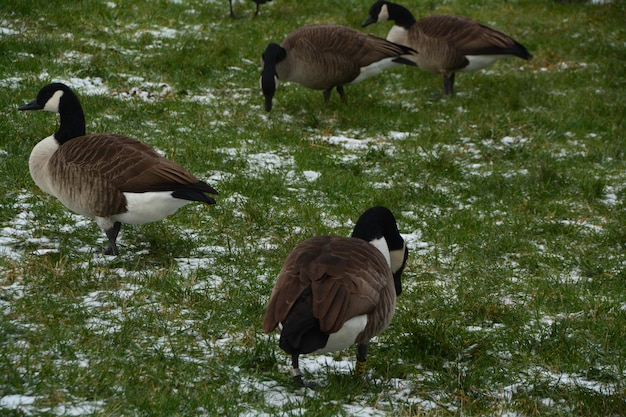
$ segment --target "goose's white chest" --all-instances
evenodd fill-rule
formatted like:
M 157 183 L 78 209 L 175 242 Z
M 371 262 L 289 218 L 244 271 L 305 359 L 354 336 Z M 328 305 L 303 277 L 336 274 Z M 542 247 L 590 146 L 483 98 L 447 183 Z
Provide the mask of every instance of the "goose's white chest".
M 410 47 L 408 39 L 408 31 L 404 27 L 397 25 L 393 25 L 389 32 L 386 39 L 391 42 L 392 42 Z
M 52 135 L 40 141 L 33 149 L 29 158 L 29 168 L 30 174 L 36 185 L 43 191 L 54 196 L 57 196 L 55 191 L 50 181 L 49 168 L 49 163 L 51 156 L 59 149 L 59 144 L 55 138 Z

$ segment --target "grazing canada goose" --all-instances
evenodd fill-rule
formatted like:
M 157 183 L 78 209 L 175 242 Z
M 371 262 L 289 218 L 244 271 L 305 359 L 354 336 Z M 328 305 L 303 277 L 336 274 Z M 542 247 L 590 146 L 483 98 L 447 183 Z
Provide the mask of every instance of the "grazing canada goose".
M 213 205 L 216 201 L 207 194 L 217 194 L 216 190 L 191 174 L 177 164 L 163 157 L 147 145 L 133 138 L 115 134 L 105 133 L 85 135 L 85 120 L 83 110 L 77 97 L 69 87 L 60 83 L 53 83 L 42 87 L 34 101 L 18 108 L 21 110 L 43 110 L 60 114 L 60 125 L 57 132 L 39 142 L 32 150 L 29 160 L 30 175 L 41 190 L 54 196 L 72 211 L 85 216 L 94 217 L 99 227 L 105 232 L 109 242 L 105 255 L 118 255 L 116 240 L 122 223 L 139 224 L 161 220 L 192 201 L 200 201 Z
M 260 9 L 260 5 L 271 1 L 273 0 L 253 0 L 256 4 L 255 18 L 257 16 L 258 16 Z M 235 16 L 233 10 L 232 1 L 234 0 L 229 0 L 230 12 L 230 17 L 235 18 Z
M 299 367 L 299 355 L 314 352 L 330 352 L 340 350 L 357 343 L 358 347 L 355 374 L 363 374 L 369 340 L 386 329 L 394 314 L 396 297 L 402 292 L 401 277 L 408 255 L 408 250 L 399 232 L 392 212 L 386 208 L 378 206 L 369 209 L 360 216 L 350 238 L 333 236 L 316 236 L 306 240 L 291 251 L 282 267 L 271 295 L 264 319 L 263 328 L 267 334 L 279 326 L 281 330 L 279 346 L 292 356 L 292 375 L 298 384 L 308 386 L 303 381 Z
M 281 45 L 270 43 L 262 55 L 263 67 L 260 81 L 264 96 L 266 110 L 270 111 L 278 80 L 296 82 L 308 88 L 323 90 L 326 102 L 330 97 L 331 91 L 335 86 L 341 98 L 345 99 L 343 86 L 357 83 L 382 71 L 401 64 L 416 65 L 404 57 L 416 53 L 412 49 L 343 26 L 335 25 L 310 25 L 298 29 L 289 34 Z
M 381 21 L 392 20 L 395 24 L 388 33 L 387 40 L 409 46 L 419 52 L 414 57 L 417 66 L 423 70 L 437 74 L 443 74 L 444 95 L 448 96 L 453 94 L 455 71 L 468 72 L 475 71 L 488 67 L 500 59 L 515 56 L 527 60 L 533 57 L 525 47 L 504 33 L 492 29 L 466 17 L 449 15 L 433 15 L 416 20 L 409 10 L 402 6 L 388 1 L 378 1 L 372 5 L 368 17 L 361 27 Z

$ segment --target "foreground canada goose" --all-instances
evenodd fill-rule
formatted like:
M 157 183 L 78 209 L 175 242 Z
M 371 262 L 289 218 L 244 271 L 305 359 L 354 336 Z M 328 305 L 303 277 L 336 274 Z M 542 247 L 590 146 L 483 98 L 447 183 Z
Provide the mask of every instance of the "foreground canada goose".
M 298 384 L 308 386 L 303 381 L 299 367 L 299 355 L 313 352 L 330 352 L 340 350 L 357 343 L 358 347 L 355 373 L 363 374 L 369 340 L 384 330 L 394 315 L 396 296 L 402 292 L 401 277 L 408 255 L 408 250 L 399 232 L 393 214 L 386 208 L 378 206 L 369 209 L 362 214 L 356 224 L 351 237 L 317 236 L 305 240 L 289 254 L 279 274 L 264 317 L 263 329 L 268 334 L 278 326 L 281 330 L 279 346 L 292 356 L 292 375 Z
M 260 9 L 260 5 L 271 1 L 273 0 L 253 0 L 256 4 L 255 18 L 257 16 L 258 16 Z M 230 17 L 235 18 L 235 16 L 233 10 L 232 1 L 234 0 L 229 0 L 230 12 Z
M 345 99 L 343 86 L 357 83 L 382 71 L 401 64 L 416 65 L 404 57 L 416 53 L 412 49 L 347 27 L 336 25 L 310 25 L 298 29 L 289 34 L 281 45 L 270 43 L 262 55 L 263 67 L 260 81 L 265 99 L 265 109 L 270 112 L 278 80 L 296 82 L 308 88 L 323 90 L 326 102 L 330 97 L 331 91 L 335 86 L 341 98 Z
M 94 218 L 101 229 L 105 232 L 109 242 L 105 255 L 118 255 L 116 240 L 122 223 L 139 224 L 161 220 L 192 201 L 200 201 L 213 205 L 216 201 L 207 194 L 217 194 L 216 190 L 197 178 L 175 163 L 161 156 L 150 147 L 134 138 L 108 133 L 85 135 L 85 120 L 83 110 L 77 97 L 69 87 L 60 83 L 53 83 L 43 87 L 33 101 L 19 108 L 19 110 L 43 110 L 60 114 L 60 125 L 57 132 L 41 141 L 33 148 L 29 160 L 30 175 L 41 190 L 56 197 L 67 207 L 76 213 Z
M 507 35 L 483 25 L 466 17 L 449 15 L 436 15 L 425 17 L 417 21 L 408 9 L 400 5 L 386 1 L 378 1 L 372 5 L 368 17 L 362 27 L 381 21 L 392 20 L 395 24 L 388 33 L 387 40 L 409 46 L 419 53 L 414 57 L 418 67 L 426 71 L 443 75 L 444 95 L 453 95 L 455 72 L 468 72 L 475 71 L 488 67 L 500 59 L 513 56 L 527 60 L 533 57 L 526 48 Z

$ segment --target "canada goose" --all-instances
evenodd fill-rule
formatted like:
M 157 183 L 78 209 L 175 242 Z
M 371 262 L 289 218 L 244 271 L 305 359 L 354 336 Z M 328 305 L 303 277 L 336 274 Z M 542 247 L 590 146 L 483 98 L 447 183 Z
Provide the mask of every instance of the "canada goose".
M 253 0 L 256 4 L 255 18 L 257 16 L 258 16 L 260 9 L 260 5 L 271 1 L 273 0 Z M 235 18 L 235 16 L 233 10 L 232 1 L 234 0 L 229 0 L 230 12 L 230 17 Z
M 355 374 L 363 374 L 369 340 L 386 329 L 394 314 L 396 297 L 402 292 L 401 277 L 408 255 L 408 250 L 399 232 L 392 212 L 386 208 L 378 206 L 369 209 L 360 216 L 350 238 L 333 236 L 316 236 L 306 240 L 290 252 L 280 272 L 271 295 L 264 318 L 263 329 L 268 334 L 278 326 L 281 330 L 279 346 L 292 356 L 292 375 L 297 383 L 305 386 L 299 367 L 299 355 L 313 352 L 330 352 L 344 349 L 354 343 L 358 344 Z
M 122 223 L 139 224 L 161 220 L 192 201 L 201 201 L 213 205 L 216 201 L 207 194 L 218 194 L 212 187 L 201 181 L 177 164 L 161 156 L 149 146 L 131 137 L 107 133 L 85 135 L 85 119 L 82 107 L 77 97 L 69 87 L 60 83 L 53 83 L 43 87 L 35 99 L 18 110 L 43 110 L 60 114 L 60 125 L 57 132 L 39 142 L 32 150 L 29 160 L 30 175 L 41 190 L 54 196 L 72 211 L 85 216 L 94 217 L 99 227 L 105 232 L 109 242 L 105 255 L 119 255 L 116 241 Z
M 488 67 L 500 59 L 512 56 L 516 56 L 526 60 L 533 58 L 526 48 L 504 33 L 492 29 L 466 17 L 450 15 L 434 15 L 423 18 L 417 21 L 408 9 L 400 5 L 387 1 L 378 1 L 372 5 L 368 17 L 362 27 L 381 21 L 392 20 L 395 24 L 388 33 L 387 40 L 409 46 L 419 52 L 414 57 L 417 66 L 423 70 L 443 76 L 444 95 L 448 96 L 453 94 L 455 71 L 468 72 L 475 71 Z
M 415 63 L 403 57 L 415 53 L 410 48 L 387 41 L 381 38 L 366 34 L 353 29 L 337 25 L 309 25 L 290 32 L 281 45 L 270 43 L 262 55 L 263 67 L 260 83 L 265 97 L 265 109 L 270 112 L 278 80 L 296 82 L 308 88 L 323 90 L 326 102 L 330 97 L 331 91 L 335 86 L 341 98 L 345 99 L 343 86 L 357 83 L 382 71 L 402 64 L 415 65 Z

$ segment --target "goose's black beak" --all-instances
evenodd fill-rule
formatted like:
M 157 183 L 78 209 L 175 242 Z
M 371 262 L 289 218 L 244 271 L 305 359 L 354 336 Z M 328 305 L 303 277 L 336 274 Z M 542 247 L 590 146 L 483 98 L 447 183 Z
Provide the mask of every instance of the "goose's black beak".
M 272 107 L 272 97 L 267 97 L 266 95 L 265 100 L 265 108 L 267 112 L 271 111 Z
M 38 105 L 37 99 L 34 100 L 18 108 L 19 111 L 34 110 L 42 110 L 43 108 L 39 103 Z
M 370 15 L 366 20 L 361 26 L 361 27 L 365 27 L 371 24 L 376 23 L 377 20 Z

